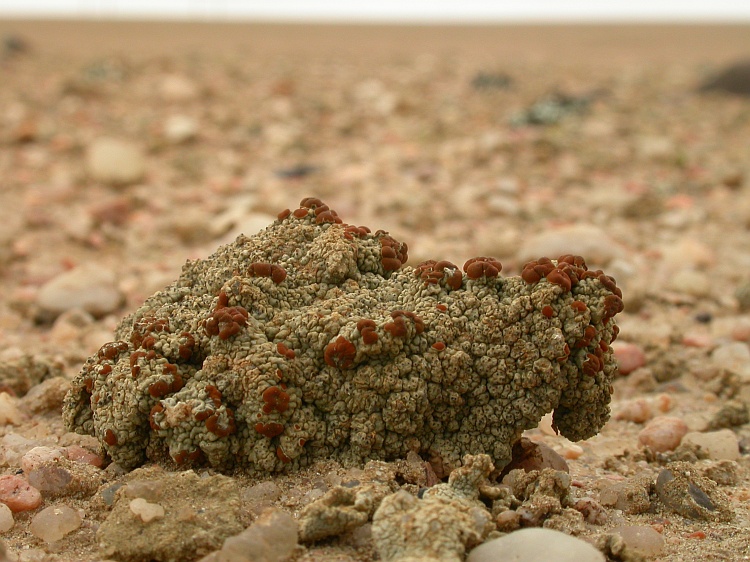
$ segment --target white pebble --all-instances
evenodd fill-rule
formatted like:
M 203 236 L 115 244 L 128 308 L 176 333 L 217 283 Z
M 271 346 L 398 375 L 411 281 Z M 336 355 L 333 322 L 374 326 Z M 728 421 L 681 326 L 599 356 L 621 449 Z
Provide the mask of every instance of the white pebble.
M 711 291 L 711 281 L 705 273 L 690 269 L 682 269 L 671 274 L 667 286 L 671 290 L 696 297 L 705 297 L 709 295 Z
M 34 516 L 29 526 L 29 531 L 38 538 L 48 543 L 56 542 L 71 532 L 77 529 L 81 526 L 82 520 L 77 510 L 63 505 L 46 507 Z
M 589 543 L 555 530 L 540 528 L 526 528 L 487 542 L 472 550 L 465 562 L 497 562 L 502 561 L 525 562 L 537 562 L 543 560 L 553 560 L 557 562 L 605 562 L 604 555 Z
M 691 432 L 686 434 L 681 443 L 688 444 L 697 445 L 713 460 L 738 460 L 740 457 L 738 440 L 736 435 L 731 429 L 720 429 L 722 430 L 707 432 Z
M 158 89 L 160 94 L 165 101 L 174 102 L 188 101 L 197 97 L 199 93 L 198 88 L 194 82 L 188 78 L 177 74 L 170 74 L 162 77 Z
M 198 131 L 198 123 L 192 118 L 185 115 L 172 115 L 166 119 L 163 129 L 165 138 L 171 143 L 178 144 L 189 141 L 195 137 Z
M 148 523 L 156 519 L 164 518 L 165 512 L 164 508 L 160 505 L 155 503 L 151 503 L 142 498 L 137 498 L 130 501 L 129 506 L 131 512 L 135 515 L 141 518 L 144 523 Z
M 747 344 L 740 342 L 734 342 L 720 346 L 712 352 L 711 359 L 715 366 L 729 370 L 739 375 L 743 383 L 750 383 L 750 349 Z
M 132 142 L 114 138 L 102 137 L 92 142 L 86 153 L 86 166 L 88 173 L 93 180 L 115 185 L 124 185 L 134 183 L 140 180 L 145 175 L 146 163 L 142 150 Z
M 0 503 L 0 533 L 4 533 L 10 530 L 14 526 L 14 521 L 13 514 L 10 508 L 4 503 Z
M 116 276 L 113 272 L 94 264 L 80 266 L 60 274 L 42 286 L 37 295 L 37 304 L 48 313 L 57 314 L 76 308 L 80 308 L 96 316 L 102 316 L 113 311 L 119 307 L 124 298 L 116 286 Z
M 650 421 L 646 426 L 639 434 L 638 439 L 640 444 L 648 447 L 657 452 L 663 452 L 675 449 L 680 443 L 682 439 L 689 429 L 684 420 L 675 417 L 665 416 L 659 416 Z
M 66 457 L 63 449 L 54 447 L 44 446 L 37 446 L 25 453 L 21 460 L 21 467 L 27 474 L 32 471 L 47 463 L 55 461 Z

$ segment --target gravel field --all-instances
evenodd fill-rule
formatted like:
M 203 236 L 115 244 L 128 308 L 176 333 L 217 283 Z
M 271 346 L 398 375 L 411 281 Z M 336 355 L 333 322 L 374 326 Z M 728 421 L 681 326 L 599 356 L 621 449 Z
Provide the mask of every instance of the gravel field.
M 333 26 L 0 20 L 0 414 L 0 534 L 7 561 L 179 561 L 498 561 L 515 547 L 521 560 L 539 560 L 538 544 L 578 562 L 656 560 L 673 562 L 750 560 L 750 62 L 750 26 Z M 499 475 L 486 455 L 473 456 L 453 472 L 425 453 L 365 465 L 323 459 L 294 472 L 266 473 L 239 468 L 226 474 L 198 463 L 179 467 L 167 457 L 129 472 L 109 459 L 96 437 L 68 432 L 61 415 L 65 395 L 87 359 L 113 339 L 119 321 L 179 276 L 185 261 L 203 259 L 241 234 L 252 236 L 307 197 L 320 198 L 347 223 L 384 231 L 408 246 L 408 267 L 431 259 L 463 264 L 474 256 L 491 256 L 502 263 L 502 276 L 519 276 L 528 260 L 572 254 L 616 279 L 624 304 L 612 350 L 618 366 L 609 421 L 593 438 L 573 443 L 558 433 L 549 414 L 515 447 L 513 465 L 533 471 Z

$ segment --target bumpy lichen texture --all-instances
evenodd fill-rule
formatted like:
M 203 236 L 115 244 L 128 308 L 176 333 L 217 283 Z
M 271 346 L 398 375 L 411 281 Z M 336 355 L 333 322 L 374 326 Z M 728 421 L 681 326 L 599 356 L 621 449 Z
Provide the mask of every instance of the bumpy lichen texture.
M 176 282 L 154 295 L 119 325 L 115 341 L 104 345 L 82 368 L 65 400 L 64 419 L 69 429 L 96 436 L 111 458 L 126 469 L 136 467 L 148 459 L 186 464 L 209 464 L 221 470 L 280 471 L 303 467 L 318 459 L 333 458 L 348 464 L 403 457 L 411 450 L 441 459 L 446 466 L 459 466 L 462 455 L 488 453 L 499 469 L 510 460 L 512 444 L 547 412 L 554 411 L 554 426 L 569 439 L 580 440 L 595 435 L 608 418 L 611 382 L 616 370 L 611 344 L 618 332 L 613 318 L 622 308 L 621 293 L 610 276 L 587 269 L 582 257 L 567 256 L 530 262 L 518 277 L 501 277 L 501 263 L 491 258 L 472 258 L 461 268 L 446 261 L 427 261 L 414 268 L 404 267 L 408 248 L 384 232 L 348 225 L 318 199 L 306 198 L 296 210 L 282 212 L 273 224 L 252 237 L 242 236 L 204 260 L 188 261 Z

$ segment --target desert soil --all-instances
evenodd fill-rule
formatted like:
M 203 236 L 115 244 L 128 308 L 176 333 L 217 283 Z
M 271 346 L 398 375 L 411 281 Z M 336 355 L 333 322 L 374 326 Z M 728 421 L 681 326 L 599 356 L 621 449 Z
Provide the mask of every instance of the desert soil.
M 557 253 L 561 243 L 615 277 L 625 296 L 617 354 L 627 371 L 615 382 L 614 416 L 597 437 L 573 445 L 544 424 L 527 435 L 556 449 L 567 461 L 577 495 L 598 501 L 605 486 L 644 474 L 653 479 L 671 458 L 686 459 L 701 470 L 729 458 L 731 476 L 719 488 L 733 516 L 729 522 L 712 522 L 680 516 L 653 496 L 643 513 L 626 502 L 605 507 L 604 524 L 590 524 L 579 536 L 590 539 L 616 526 L 647 525 L 659 532 L 665 542 L 651 559 L 667 561 L 743 560 L 750 549 L 750 428 L 745 407 L 750 393 L 750 97 L 696 91 L 703 81 L 727 65 L 750 55 L 750 28 L 741 26 L 595 26 L 417 27 L 0 21 L 0 223 L 0 363 L 11 364 L 24 354 L 57 364 L 68 379 L 108 340 L 119 319 L 176 277 L 185 260 L 206 256 L 241 232 L 252 234 L 306 196 L 319 196 L 348 222 L 387 230 L 410 245 L 410 265 L 431 257 L 461 263 L 475 255 L 493 255 L 504 263 L 504 274 L 517 274 L 528 255 Z M 102 560 L 94 533 L 109 512 L 99 497 L 45 497 L 39 509 L 15 514 L 15 526 L 1 535 L 10 560 Z M 82 445 L 96 451 L 96 442 L 66 433 L 60 421 L 60 402 L 51 395 L 48 408 L 24 402 L 23 390 L 4 402 L 5 419 L 0 431 L 2 474 L 19 474 L 22 443 L 55 446 Z M 728 449 L 653 453 L 638 434 L 659 415 L 679 419 L 688 431 L 729 430 Z M 275 504 L 295 514 L 342 470 L 330 464 L 276 479 L 284 493 Z M 81 511 L 84 525 L 57 542 L 46 544 L 28 530 L 35 512 L 60 503 Z M 377 560 L 366 537 L 299 548 L 295 560 Z M 132 149 L 131 160 L 93 164 L 91 152 L 102 136 L 119 139 Z M 102 276 L 74 277 L 72 294 L 51 283 L 82 266 L 95 266 Z M 88 312 L 70 308 L 81 293 L 94 296 Z M 104 489 L 124 477 L 108 468 L 101 475 Z M 527 111 L 540 101 L 549 111 L 535 122 Z M 259 480 L 236 476 L 245 488 Z

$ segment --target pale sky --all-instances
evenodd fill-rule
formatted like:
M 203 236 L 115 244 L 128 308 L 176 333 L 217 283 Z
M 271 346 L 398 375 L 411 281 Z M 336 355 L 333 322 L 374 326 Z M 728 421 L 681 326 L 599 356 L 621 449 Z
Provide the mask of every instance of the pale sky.
M 473 21 L 544 20 L 557 21 L 574 20 L 738 22 L 750 22 L 750 0 L 633 0 L 629 1 L 593 0 L 378 0 L 367 2 L 352 0 L 85 0 L 0 0 L 0 17 L 82 17 L 224 19 L 337 20 L 370 21 Z

